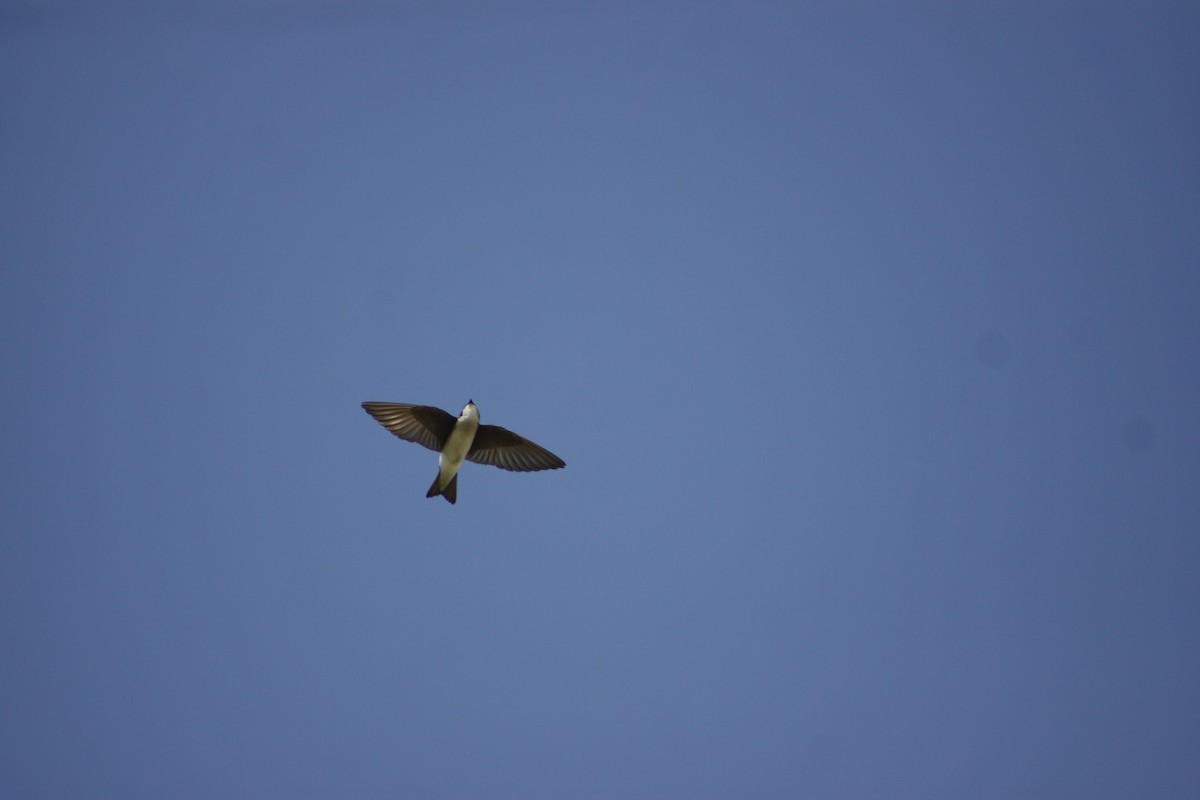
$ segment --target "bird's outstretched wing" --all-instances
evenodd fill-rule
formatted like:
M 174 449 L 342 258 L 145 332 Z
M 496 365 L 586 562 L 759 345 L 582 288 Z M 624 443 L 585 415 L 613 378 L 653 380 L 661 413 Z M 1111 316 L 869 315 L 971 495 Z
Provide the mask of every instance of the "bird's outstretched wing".
M 506 470 L 522 472 L 547 470 L 565 467 L 565 462 L 554 454 L 534 443 L 500 426 L 488 425 L 481 425 L 477 431 L 470 450 L 466 457 L 470 461 L 481 464 L 496 466 Z
M 419 444 L 434 451 L 441 451 L 455 424 L 455 417 L 439 408 L 427 406 L 378 402 L 363 402 L 362 407 L 390 432 L 402 439 Z

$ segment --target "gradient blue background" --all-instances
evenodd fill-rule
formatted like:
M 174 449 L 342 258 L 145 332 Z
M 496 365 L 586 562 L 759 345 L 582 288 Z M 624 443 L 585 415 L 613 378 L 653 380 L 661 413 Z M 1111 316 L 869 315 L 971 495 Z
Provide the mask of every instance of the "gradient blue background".
M 643 797 L 1197 798 L 1200 777 L 1200 9 L 1189 3 L 541 3 L 231 3 L 83 5 L 0 3 L 0 359 L 3 418 L 0 578 L 0 794 L 11 798 Z M 456 506 L 424 498 L 437 456 L 391 437 L 358 407 L 363 400 L 429 403 L 457 412 L 471 397 L 483 415 L 560 453 L 568 469 L 525 476 L 468 464 Z

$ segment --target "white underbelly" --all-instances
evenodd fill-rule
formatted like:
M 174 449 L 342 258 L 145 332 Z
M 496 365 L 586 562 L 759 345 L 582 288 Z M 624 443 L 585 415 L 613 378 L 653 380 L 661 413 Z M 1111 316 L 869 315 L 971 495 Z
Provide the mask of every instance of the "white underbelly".
M 439 457 L 439 488 L 444 488 L 459 470 L 469 451 L 479 424 L 466 422 L 461 424 L 457 424 L 451 433 Z

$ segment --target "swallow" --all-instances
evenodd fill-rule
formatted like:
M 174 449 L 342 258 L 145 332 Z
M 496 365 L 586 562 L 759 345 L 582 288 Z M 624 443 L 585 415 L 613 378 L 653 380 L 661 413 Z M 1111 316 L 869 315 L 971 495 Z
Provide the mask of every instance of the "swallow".
M 416 443 L 439 453 L 439 470 L 425 497 L 443 496 L 451 505 L 456 502 L 458 471 L 465 460 L 519 472 L 527 472 L 563 468 L 566 464 L 562 459 L 531 441 L 500 426 L 480 424 L 479 410 L 470 399 L 457 418 L 440 408 L 418 405 L 377 402 L 363 402 L 362 407 L 384 427 L 399 438 Z

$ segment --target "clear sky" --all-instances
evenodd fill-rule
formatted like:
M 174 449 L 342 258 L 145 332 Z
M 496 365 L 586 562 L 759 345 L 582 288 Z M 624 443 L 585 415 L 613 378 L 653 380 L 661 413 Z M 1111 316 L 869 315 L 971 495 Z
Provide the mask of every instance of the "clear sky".
M 1196 798 L 1200 793 L 1200 13 L 1193 3 L 434 3 L 236 2 L 79 4 L 1 1 L 0 6 L 0 521 L 0 796 L 15 798 Z M 466 464 L 456 506 L 425 497 L 437 456 L 389 435 L 359 407 L 366 400 L 435 404 L 456 414 L 471 398 L 482 414 L 563 456 L 567 469 L 526 475 Z

